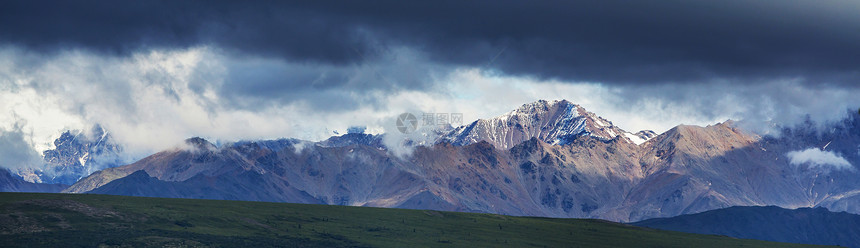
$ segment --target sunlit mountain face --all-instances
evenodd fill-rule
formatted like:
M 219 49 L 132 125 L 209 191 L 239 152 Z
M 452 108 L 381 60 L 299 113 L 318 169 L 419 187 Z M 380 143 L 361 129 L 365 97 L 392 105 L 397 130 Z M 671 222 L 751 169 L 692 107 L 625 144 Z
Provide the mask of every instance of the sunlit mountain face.
M 623 222 L 692 214 L 738 206 L 775 206 L 788 209 L 817 208 L 860 215 L 860 59 L 860 14 L 860 4 L 850 1 L 728 1 L 704 2 L 569 1 L 524 4 L 516 1 L 432 2 L 375 1 L 371 2 L 187 2 L 171 1 L 123 2 L 9 1 L 0 5 L 0 191 L 83 193 L 404 208 L 567 218 L 593 218 Z

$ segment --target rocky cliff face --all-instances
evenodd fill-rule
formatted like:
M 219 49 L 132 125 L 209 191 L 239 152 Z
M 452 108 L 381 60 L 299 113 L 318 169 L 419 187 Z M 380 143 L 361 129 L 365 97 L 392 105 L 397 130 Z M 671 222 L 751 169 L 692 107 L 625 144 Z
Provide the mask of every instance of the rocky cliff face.
M 110 135 L 107 131 L 96 125 L 87 133 L 79 131 L 65 131 L 54 142 L 55 148 L 43 152 L 44 165 L 39 169 L 27 168 L 16 171 L 18 176 L 32 182 L 52 184 L 63 184 L 70 185 L 82 178 L 102 169 L 121 165 L 125 162 L 121 157 L 122 149 L 119 145 L 113 142 Z
M 857 212 L 860 188 L 856 169 L 830 169 L 810 163 L 792 163 L 786 153 L 811 147 L 823 147 L 843 157 L 851 166 L 860 163 L 859 154 L 851 155 L 860 143 L 860 126 L 856 115 L 827 133 L 811 133 L 802 129 L 788 129 L 782 137 L 761 137 L 744 132 L 729 122 L 703 127 L 682 125 L 654 137 L 642 132 L 648 140 L 638 144 L 624 134 L 629 134 L 579 107 L 564 101 L 539 101 L 492 120 L 480 120 L 448 133 L 435 146 L 418 146 L 411 155 L 404 157 L 393 156 L 374 136 L 350 134 L 320 142 L 288 140 L 239 142 L 218 147 L 201 139 L 189 139 L 192 149 L 177 149 L 160 152 L 129 165 L 99 171 L 71 186 L 66 192 L 90 192 L 155 196 L 273 201 L 484 212 L 518 215 L 600 218 L 617 221 L 633 221 L 650 218 L 674 216 L 733 206 L 774 205 L 792 208 L 822 206 L 837 210 Z

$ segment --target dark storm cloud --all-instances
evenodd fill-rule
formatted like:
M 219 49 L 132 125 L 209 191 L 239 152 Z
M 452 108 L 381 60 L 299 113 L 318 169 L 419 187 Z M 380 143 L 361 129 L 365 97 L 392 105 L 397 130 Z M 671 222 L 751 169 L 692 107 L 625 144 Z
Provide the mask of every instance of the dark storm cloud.
M 80 2 L 62 1 L 22 1 L 0 3 L 0 32 L 4 41 L 34 49 L 50 51 L 57 48 L 82 47 L 101 52 L 125 54 L 139 49 L 185 47 L 212 44 L 242 52 L 288 57 L 303 60 L 320 60 L 330 62 L 348 61 L 365 48 L 352 32 L 353 28 L 344 20 L 331 16 L 322 16 L 288 5 L 229 3 L 185 1 L 84 1 Z
M 201 45 L 213 45 L 231 52 L 295 61 L 340 65 L 353 65 L 376 61 L 390 47 L 407 47 L 425 53 L 434 63 L 495 68 L 509 74 L 620 84 L 711 81 L 716 80 L 750 82 L 796 78 L 811 83 L 854 85 L 860 80 L 860 14 L 860 4 L 854 1 L 752 1 L 731 0 L 727 1 L 569 1 L 529 3 L 518 1 L 348 1 L 340 2 L 320 1 L 293 3 L 270 2 L 238 3 L 175 1 L 118 2 L 114 1 L 78 2 L 63 1 L 49 2 L 32 1 L 0 4 L 0 41 L 49 52 L 59 48 L 79 47 L 112 54 L 123 54 L 145 48 L 180 48 Z
M 374 93 L 389 94 L 403 90 L 422 90 L 432 88 L 432 75 L 441 74 L 451 70 L 451 68 L 426 61 L 423 57 L 409 51 L 395 50 L 378 54 L 374 62 L 368 63 L 352 63 L 345 65 L 333 65 L 321 63 L 308 63 L 256 58 L 236 58 L 223 60 L 226 71 L 225 83 L 219 87 L 220 93 L 231 107 L 246 109 L 255 109 L 268 104 L 282 105 L 302 100 L 312 108 L 329 111 L 349 111 L 367 105 L 379 108 L 385 98 Z

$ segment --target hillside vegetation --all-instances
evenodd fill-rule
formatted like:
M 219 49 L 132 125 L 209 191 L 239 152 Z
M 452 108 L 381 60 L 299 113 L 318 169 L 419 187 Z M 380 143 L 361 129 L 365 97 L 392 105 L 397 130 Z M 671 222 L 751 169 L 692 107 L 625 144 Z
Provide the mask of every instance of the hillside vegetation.
M 579 247 L 804 247 L 808 246 L 737 239 L 722 236 L 691 234 L 642 228 L 599 220 L 516 217 L 487 214 L 319 205 L 210 200 L 154 198 L 80 194 L 0 193 L 0 246 L 9 247 L 82 247 L 176 246 L 197 247 L 270 247 L 275 246 L 310 247 Z

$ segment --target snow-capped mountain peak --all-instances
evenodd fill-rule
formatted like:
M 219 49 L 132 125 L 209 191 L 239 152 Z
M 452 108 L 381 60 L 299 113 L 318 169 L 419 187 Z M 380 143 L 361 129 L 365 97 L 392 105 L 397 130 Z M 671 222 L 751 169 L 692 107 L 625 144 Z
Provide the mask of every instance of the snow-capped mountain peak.
M 500 116 L 488 119 L 481 119 L 464 126 L 458 127 L 442 137 L 442 141 L 458 145 L 467 145 L 484 140 L 501 149 L 508 149 L 524 141 L 534 137 L 551 144 L 564 145 L 581 136 L 590 136 L 605 141 L 611 140 L 619 137 L 625 141 L 640 144 L 654 135 L 642 132 L 635 134 L 627 132 L 614 125 L 612 122 L 586 110 L 581 106 L 565 100 L 555 100 L 551 101 L 539 100 L 522 106 Z

